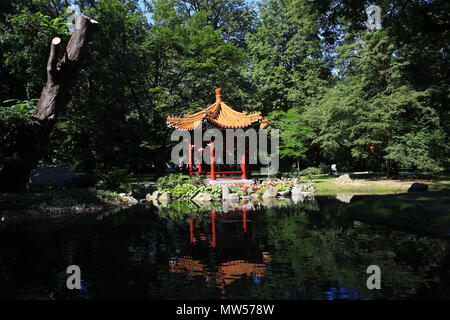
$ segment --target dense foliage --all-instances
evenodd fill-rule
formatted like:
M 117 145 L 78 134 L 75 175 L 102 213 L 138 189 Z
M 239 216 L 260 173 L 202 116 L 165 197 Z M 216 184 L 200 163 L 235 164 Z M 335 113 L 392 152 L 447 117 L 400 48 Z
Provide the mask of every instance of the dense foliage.
M 60 118 L 42 160 L 52 164 L 69 165 L 78 172 L 98 174 L 107 183 L 117 184 L 114 177 L 106 174 L 115 168 L 129 172 L 162 172 L 163 165 L 170 157 L 171 143 L 165 121 L 166 115 L 190 113 L 206 107 L 214 100 L 214 88 L 223 87 L 224 100 L 236 109 L 257 110 L 269 115 L 271 127 L 280 129 L 280 153 L 285 167 L 301 169 L 336 163 L 339 169 L 360 169 L 381 170 L 394 174 L 400 169 L 416 169 L 433 172 L 449 168 L 448 131 L 450 127 L 448 105 L 449 71 L 449 2 L 441 0 L 377 1 L 382 10 L 382 29 L 369 31 L 366 26 L 368 1 L 349 1 L 263 0 L 259 2 L 239 0 L 160 0 L 32 1 L 16 0 L 2 6 L 0 17 L 0 130 L 0 165 L 9 159 L 8 147 L 14 140 L 14 135 L 31 115 L 30 101 L 35 102 L 45 81 L 45 68 L 51 38 L 58 35 L 66 43 L 71 31 L 66 22 L 72 20 L 73 6 L 99 22 L 100 29 L 92 41 L 89 55 L 72 90 L 72 99 Z

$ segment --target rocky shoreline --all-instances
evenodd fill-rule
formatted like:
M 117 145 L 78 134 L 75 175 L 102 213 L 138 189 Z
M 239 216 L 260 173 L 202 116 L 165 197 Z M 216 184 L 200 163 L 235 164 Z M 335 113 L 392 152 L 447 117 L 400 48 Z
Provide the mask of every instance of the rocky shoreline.
M 29 221 L 32 220 L 42 220 L 67 216 L 76 216 L 100 213 L 100 212 L 117 209 L 124 209 L 130 207 L 129 203 L 116 201 L 107 204 L 83 206 L 76 205 L 69 207 L 65 207 L 45 206 L 37 208 L 14 209 L 2 210 L 0 216 L 0 223 L 15 222 L 25 220 Z

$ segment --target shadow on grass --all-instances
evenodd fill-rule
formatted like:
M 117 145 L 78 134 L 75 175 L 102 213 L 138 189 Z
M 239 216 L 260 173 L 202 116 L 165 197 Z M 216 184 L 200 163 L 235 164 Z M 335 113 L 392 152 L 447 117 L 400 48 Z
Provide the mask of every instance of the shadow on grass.
M 357 220 L 388 225 L 405 228 L 428 233 L 432 233 L 446 236 L 450 236 L 450 193 L 436 191 L 434 192 L 412 193 L 407 193 L 391 195 L 355 196 L 352 200 L 350 205 L 345 209 L 343 213 Z

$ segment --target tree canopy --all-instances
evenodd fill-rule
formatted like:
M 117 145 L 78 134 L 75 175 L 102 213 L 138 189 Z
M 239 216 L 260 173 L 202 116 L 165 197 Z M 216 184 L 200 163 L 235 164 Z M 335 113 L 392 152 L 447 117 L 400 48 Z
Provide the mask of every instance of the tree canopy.
M 337 163 L 341 168 L 381 170 L 395 174 L 400 169 L 416 169 L 432 172 L 448 169 L 449 159 L 448 135 L 449 131 L 449 2 L 444 0 L 376 1 L 381 10 L 381 28 L 369 31 L 366 24 L 369 1 L 327 0 L 323 1 L 289 0 L 246 1 L 242 0 L 90 0 L 32 1 L 16 0 L 2 5 L 0 16 L 0 149 L 0 170 L 5 163 L 14 160 L 9 148 L 16 134 L 24 126 L 45 82 L 46 64 L 51 38 L 58 36 L 66 43 L 72 31 L 69 23 L 76 9 L 99 22 L 99 29 L 90 45 L 90 52 L 71 90 L 72 97 L 53 131 L 42 160 L 52 164 L 68 165 L 80 172 L 99 173 L 117 167 L 134 172 L 142 172 L 161 167 L 170 157 L 170 133 L 165 124 L 166 115 L 194 112 L 206 107 L 214 101 L 214 88 L 223 88 L 225 102 L 239 110 L 260 111 L 267 115 L 272 128 L 280 129 L 280 152 L 286 161 L 302 168 L 318 161 L 326 164 Z

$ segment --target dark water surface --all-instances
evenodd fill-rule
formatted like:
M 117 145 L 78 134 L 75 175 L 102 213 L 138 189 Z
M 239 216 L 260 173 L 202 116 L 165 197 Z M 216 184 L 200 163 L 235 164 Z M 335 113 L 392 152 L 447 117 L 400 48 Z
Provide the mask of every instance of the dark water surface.
M 17 299 L 55 298 L 60 299 L 317 299 L 450 299 L 450 240 L 431 236 L 420 235 L 381 226 L 371 225 L 351 219 L 341 212 L 347 204 L 332 197 L 320 196 L 297 204 L 286 202 L 273 203 L 273 208 L 250 204 L 226 207 L 224 213 L 221 204 L 216 204 L 211 208 L 201 208 L 191 203 L 172 202 L 168 208 L 136 206 L 129 209 L 82 217 L 68 217 L 33 222 L 6 224 L 0 225 L 0 298 Z M 77 265 L 81 268 L 82 290 L 68 290 L 66 286 L 66 270 L 69 265 Z M 369 290 L 365 284 L 370 275 L 365 272 L 369 265 L 378 265 L 381 270 L 381 290 Z

